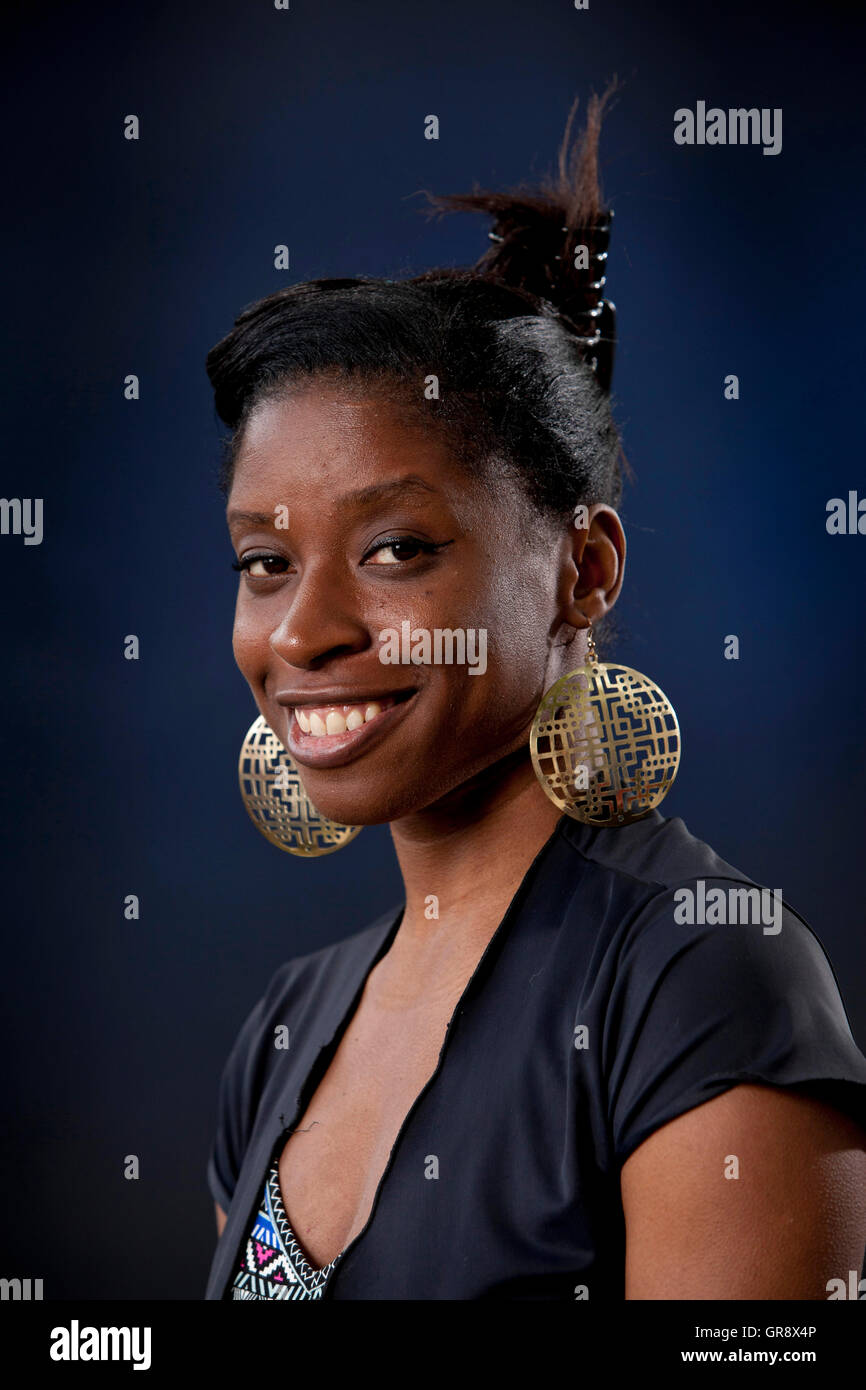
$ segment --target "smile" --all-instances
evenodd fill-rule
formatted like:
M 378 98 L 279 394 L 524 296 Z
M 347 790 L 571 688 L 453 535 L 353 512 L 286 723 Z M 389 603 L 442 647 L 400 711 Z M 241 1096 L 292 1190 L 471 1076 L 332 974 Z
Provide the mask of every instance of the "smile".
M 313 767 L 332 767 L 350 761 L 360 752 L 375 744 L 402 718 L 416 693 L 413 688 L 351 701 L 323 701 L 296 704 L 285 697 L 276 696 L 278 703 L 291 706 L 287 745 L 290 753 L 301 764 Z
M 393 696 L 370 702 L 364 701 L 340 705 L 298 706 L 294 708 L 294 715 L 302 731 L 315 737 L 324 737 L 355 730 L 370 722 L 397 701 Z

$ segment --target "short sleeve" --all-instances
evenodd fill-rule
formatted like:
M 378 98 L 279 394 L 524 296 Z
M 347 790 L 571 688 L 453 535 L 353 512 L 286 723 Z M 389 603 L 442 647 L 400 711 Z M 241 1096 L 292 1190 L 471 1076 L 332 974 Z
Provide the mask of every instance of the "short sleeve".
M 688 899 L 682 888 L 665 890 L 632 926 L 622 950 L 608 1007 L 605 1046 L 609 1129 L 620 1165 L 656 1128 L 735 1085 L 749 1082 L 802 1089 L 842 1110 L 866 1130 L 866 1059 L 854 1041 L 834 974 L 823 947 L 808 925 L 780 900 L 775 910 L 778 928 L 769 910 L 761 921 L 737 919 L 737 908 L 727 909 L 727 921 L 696 925 L 686 920 Z M 752 884 L 710 879 L 683 885 L 700 903 L 716 888 L 723 890 L 725 904 L 745 902 L 728 891 L 754 889 Z
M 216 1129 L 207 1165 L 207 1181 L 210 1192 L 224 1212 L 228 1212 L 254 1121 L 257 1101 L 260 1049 L 266 1000 L 264 995 L 249 1013 L 236 1038 L 224 1067 L 219 1086 Z

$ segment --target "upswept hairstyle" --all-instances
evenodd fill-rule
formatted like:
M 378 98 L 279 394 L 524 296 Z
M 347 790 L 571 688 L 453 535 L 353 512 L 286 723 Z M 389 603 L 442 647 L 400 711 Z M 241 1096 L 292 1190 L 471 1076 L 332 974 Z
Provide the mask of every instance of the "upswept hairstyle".
M 590 98 L 584 131 L 572 142 L 572 126 L 578 103 L 572 106 L 559 152 L 557 176 L 532 189 L 439 196 L 427 194 L 430 215 L 463 209 L 493 215 L 489 247 L 473 268 L 438 268 L 402 281 L 373 278 L 328 278 L 292 285 L 245 308 L 230 333 L 209 352 L 206 363 L 218 415 L 230 431 L 220 473 L 220 486 L 227 495 L 246 421 L 259 401 L 314 376 L 390 399 L 413 417 L 442 430 L 459 459 L 484 476 L 516 475 L 538 513 L 565 518 L 580 504 L 618 503 L 621 492 L 621 444 L 612 419 L 609 389 L 613 347 L 613 307 L 601 297 L 610 214 L 603 206 L 598 174 L 598 141 L 604 108 L 616 85 L 615 79 L 602 96 Z M 438 378 L 438 398 L 430 399 L 424 385 L 431 376 Z

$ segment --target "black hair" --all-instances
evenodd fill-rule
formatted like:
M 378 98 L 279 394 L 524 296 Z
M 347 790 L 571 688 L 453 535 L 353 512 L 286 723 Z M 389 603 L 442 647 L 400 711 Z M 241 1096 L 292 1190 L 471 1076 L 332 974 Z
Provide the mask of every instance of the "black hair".
M 450 445 L 467 465 L 484 473 L 497 470 L 517 476 L 538 512 L 564 518 L 579 504 L 618 503 L 621 493 L 621 443 L 612 419 L 609 389 L 613 346 L 613 306 L 601 298 L 610 212 L 603 207 L 598 175 L 598 141 L 604 107 L 616 86 L 616 79 L 602 96 L 590 98 L 584 131 L 572 145 L 571 130 L 578 102 L 572 106 L 559 152 L 557 177 L 533 189 L 428 197 L 432 216 L 453 210 L 479 211 L 494 216 L 489 248 L 473 268 L 436 268 L 402 282 L 376 278 L 316 279 L 280 290 L 244 309 L 231 332 L 208 353 L 207 365 L 219 417 L 231 430 L 220 474 L 220 486 L 227 495 L 246 420 L 259 401 L 316 377 L 328 379 L 346 389 L 385 395 L 396 406 L 444 430 Z

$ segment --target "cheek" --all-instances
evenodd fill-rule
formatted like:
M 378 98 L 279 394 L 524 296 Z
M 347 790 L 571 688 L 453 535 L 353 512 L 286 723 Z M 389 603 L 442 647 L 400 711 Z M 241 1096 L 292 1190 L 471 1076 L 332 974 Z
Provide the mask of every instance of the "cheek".
M 263 682 L 266 671 L 269 649 L 268 636 L 262 625 L 254 622 L 245 603 L 243 594 L 239 593 L 236 604 L 232 638 L 232 644 L 235 661 L 240 671 L 252 686 Z
M 477 687 L 474 699 L 476 712 L 481 704 L 486 705 L 486 722 L 508 736 L 531 722 L 545 688 L 549 655 L 548 626 L 549 599 L 542 583 L 529 580 L 510 582 L 498 587 L 487 609 L 487 670 L 485 674 L 472 677 L 469 684 Z
M 471 676 L 467 682 L 468 690 L 466 711 L 477 732 L 496 741 L 509 740 L 530 724 L 540 701 L 544 685 L 544 656 L 534 648 L 525 648 L 522 653 L 495 653 L 488 648 L 486 673 Z M 489 641 L 493 643 L 493 634 L 489 634 Z
M 450 710 L 451 730 L 468 744 L 510 741 L 531 723 L 544 690 L 548 651 L 543 632 L 543 624 L 531 610 L 513 601 L 502 612 L 489 611 L 479 624 L 486 632 L 484 651 L 485 669 L 478 668 L 475 672 L 455 667 L 444 667 L 444 677 L 450 687 Z

